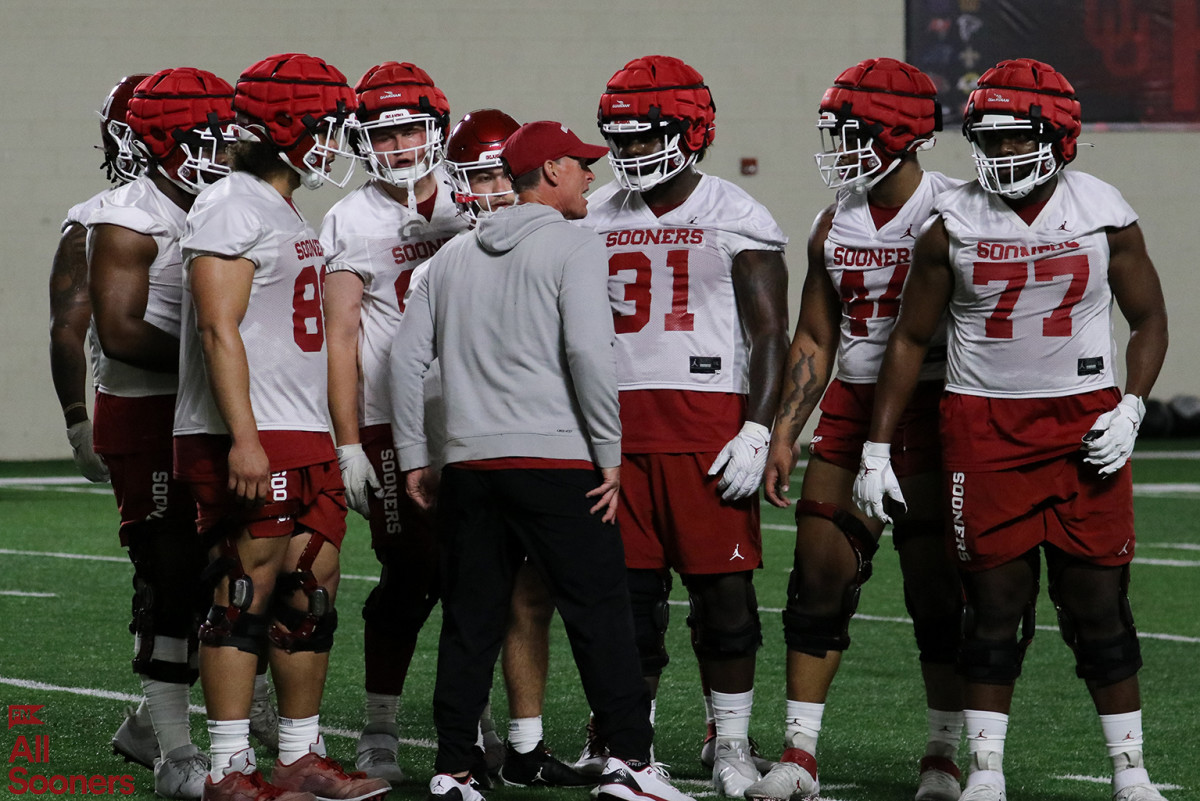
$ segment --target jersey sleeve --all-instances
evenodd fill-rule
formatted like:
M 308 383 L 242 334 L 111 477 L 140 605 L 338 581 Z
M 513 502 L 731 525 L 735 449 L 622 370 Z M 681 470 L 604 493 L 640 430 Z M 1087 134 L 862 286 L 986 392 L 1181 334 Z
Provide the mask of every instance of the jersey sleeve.
M 88 226 L 93 227 L 102 224 L 110 224 L 126 228 L 140 234 L 151 236 L 167 234 L 167 228 L 163 221 L 150 214 L 146 210 L 130 206 L 117 206 L 106 203 L 94 212 L 88 220 Z
M 256 211 L 245 204 L 216 202 L 195 206 L 188 216 L 184 234 L 181 240 L 185 265 L 198 255 L 213 255 L 225 257 L 245 257 L 261 240 L 268 229 Z

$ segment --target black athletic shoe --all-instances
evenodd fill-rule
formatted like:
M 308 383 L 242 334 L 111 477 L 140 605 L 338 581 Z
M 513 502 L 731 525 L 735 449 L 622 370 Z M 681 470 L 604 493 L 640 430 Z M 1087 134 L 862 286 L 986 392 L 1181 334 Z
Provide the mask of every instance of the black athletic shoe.
M 489 791 L 494 789 L 495 784 L 487 767 L 486 755 L 484 749 L 475 746 L 471 769 L 471 777 L 470 782 L 479 791 Z
M 590 786 L 595 782 L 553 756 L 543 741 L 539 741 L 536 747 L 528 753 L 518 753 L 510 743 L 506 744 L 505 760 L 500 770 L 500 777 L 505 785 L 527 787 L 543 786 L 552 787 L 575 787 Z

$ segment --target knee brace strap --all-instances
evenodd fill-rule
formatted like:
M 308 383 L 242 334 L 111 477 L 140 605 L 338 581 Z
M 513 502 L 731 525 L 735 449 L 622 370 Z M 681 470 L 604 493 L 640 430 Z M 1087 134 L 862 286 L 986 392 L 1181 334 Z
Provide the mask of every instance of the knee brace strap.
M 1080 678 L 1101 687 L 1108 686 L 1124 680 L 1136 674 L 1142 666 L 1139 641 L 1135 632 L 1128 629 L 1115 637 L 1099 641 L 1078 640 L 1073 650 L 1076 657 L 1076 674 Z
M 222 642 L 238 632 L 253 629 L 253 625 L 239 629 L 238 622 L 241 616 L 246 614 L 253 600 L 254 588 L 251 578 L 244 571 L 238 550 L 235 534 L 230 533 L 219 540 L 220 553 L 203 572 L 201 578 L 205 584 L 216 587 L 224 576 L 228 578 L 227 605 L 213 605 L 199 631 L 199 640 L 206 644 L 233 644 Z M 254 653 L 260 651 L 236 646 Z M 215 616 L 215 610 L 221 610 L 221 616 Z M 261 615 L 253 617 L 264 619 Z
M 967 638 L 962 642 L 958 661 L 960 672 L 970 681 L 987 684 L 1003 685 L 1012 684 L 1021 673 L 1024 652 L 1017 640 L 986 640 L 974 638 Z
M 210 609 L 207 618 L 200 631 L 200 641 L 205 645 L 213 647 L 233 647 L 245 652 L 261 656 L 265 650 L 268 622 L 266 616 L 240 611 L 230 619 L 229 611 L 226 607 L 214 604 Z
M 313 532 L 292 573 L 281 575 L 276 583 L 272 611 L 277 621 L 287 627 L 286 631 L 278 625 L 272 625 L 268 635 L 272 643 L 288 652 L 300 650 L 322 652 L 330 650 L 332 646 L 332 637 L 337 624 L 336 614 L 328 590 L 317 582 L 311 568 L 325 540 L 320 534 Z M 306 596 L 308 609 L 304 612 L 297 610 L 287 602 L 287 597 L 297 590 L 302 590 Z
M 634 623 L 636 644 L 640 659 L 643 676 L 659 676 L 670 661 L 665 645 L 665 636 L 669 622 L 669 609 L 668 600 L 671 587 L 670 575 L 652 570 L 628 570 L 627 577 Z
M 868 580 L 872 573 L 872 558 L 880 546 L 864 523 L 852 514 L 834 504 L 802 499 L 797 502 L 796 511 L 797 520 L 802 514 L 830 520 L 844 534 L 855 556 L 858 568 L 855 581 L 860 586 Z

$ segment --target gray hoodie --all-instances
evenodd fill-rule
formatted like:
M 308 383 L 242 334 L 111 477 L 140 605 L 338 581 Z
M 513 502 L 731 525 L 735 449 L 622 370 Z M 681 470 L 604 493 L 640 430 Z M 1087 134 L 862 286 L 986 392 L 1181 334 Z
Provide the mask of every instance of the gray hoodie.
M 446 463 L 507 457 L 533 457 L 592 460 L 599 468 L 620 465 L 620 428 L 606 252 L 598 235 L 567 222 L 556 209 L 540 204 L 524 204 L 483 217 L 474 231 L 462 234 L 443 246 L 414 284 L 391 352 L 390 375 L 393 431 L 401 467 L 405 471 L 430 464 L 423 424 L 422 379 L 434 357 L 440 360 L 446 419 Z

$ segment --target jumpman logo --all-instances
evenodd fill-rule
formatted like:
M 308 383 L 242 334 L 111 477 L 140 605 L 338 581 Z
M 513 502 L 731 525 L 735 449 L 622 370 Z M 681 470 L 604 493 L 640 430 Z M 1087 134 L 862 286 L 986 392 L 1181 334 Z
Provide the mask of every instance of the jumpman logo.
M 910 224 L 907 228 L 904 234 L 902 234 L 900 238 L 906 238 L 904 237 L 912 238 L 916 239 L 912 231 L 912 225 Z
M 1064 231 L 1068 231 L 1067 222 L 1065 219 L 1063 222 L 1056 230 Z
M 1128 551 L 1128 547 L 1131 542 L 1127 539 L 1121 549 L 1117 555 L 1125 555 Z
M 730 558 L 730 562 L 736 559 L 740 559 L 744 560 L 744 557 L 740 553 L 740 544 L 735 544 L 735 548 L 733 554 Z
M 1133 735 L 1131 731 L 1124 736 L 1123 740 L 1127 741 L 1136 739 Z

